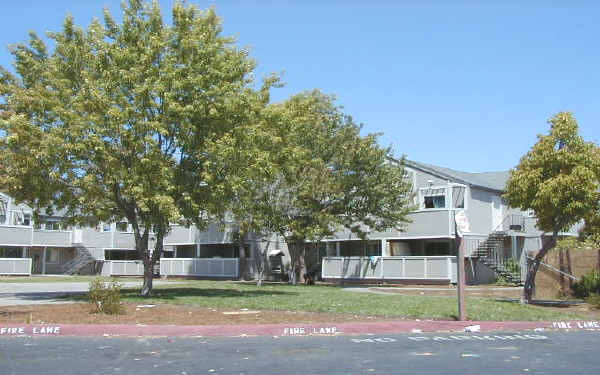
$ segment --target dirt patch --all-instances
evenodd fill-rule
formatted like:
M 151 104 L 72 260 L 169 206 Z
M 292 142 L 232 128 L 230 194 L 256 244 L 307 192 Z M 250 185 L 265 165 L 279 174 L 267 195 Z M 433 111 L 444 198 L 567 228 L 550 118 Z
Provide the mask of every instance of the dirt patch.
M 362 315 L 306 312 L 239 310 L 230 310 L 203 308 L 180 305 L 162 304 L 151 307 L 137 307 L 141 305 L 130 303 L 124 304 L 126 313 L 121 315 L 92 314 L 90 304 L 80 303 L 74 304 L 12 306 L 0 307 L 0 323 L 13 323 L 36 324 L 52 323 L 75 324 L 136 324 L 159 325 L 230 325 L 253 324 L 302 323 L 322 323 L 378 321 L 387 320 L 402 320 L 398 317 L 366 316 Z
M 556 269 L 568 274 L 580 277 L 593 271 L 599 272 L 600 268 L 600 249 L 574 249 L 570 250 L 560 249 L 553 249 L 544 257 L 543 262 L 553 267 L 555 270 L 549 268 L 542 265 L 539 269 L 536 278 L 535 298 L 542 299 L 561 299 L 565 297 L 573 295 L 572 286 L 575 281 L 564 274 L 556 271 Z

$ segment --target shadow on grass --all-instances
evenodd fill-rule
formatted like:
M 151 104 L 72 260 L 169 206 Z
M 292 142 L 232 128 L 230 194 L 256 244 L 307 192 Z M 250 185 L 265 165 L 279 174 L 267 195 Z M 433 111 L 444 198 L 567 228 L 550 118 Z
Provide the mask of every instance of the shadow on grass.
M 296 296 L 300 293 L 292 292 L 277 291 L 269 290 L 245 290 L 225 289 L 185 288 L 177 288 L 155 289 L 151 296 L 145 297 L 140 295 L 140 289 L 133 289 L 130 288 L 121 290 L 121 298 L 152 298 L 170 300 L 188 297 L 213 298 L 235 298 L 256 297 L 280 295 L 285 296 Z M 75 295 L 63 296 L 57 298 L 60 298 L 77 301 L 88 301 L 88 293 Z
M 166 289 L 158 289 L 153 291 L 153 295 L 148 298 L 173 299 L 184 297 L 223 298 L 232 298 L 255 297 L 279 295 L 295 296 L 299 293 L 268 290 L 246 290 L 222 289 L 188 288 L 170 288 Z M 141 297 L 139 294 L 139 290 L 127 289 L 122 291 L 122 297 Z

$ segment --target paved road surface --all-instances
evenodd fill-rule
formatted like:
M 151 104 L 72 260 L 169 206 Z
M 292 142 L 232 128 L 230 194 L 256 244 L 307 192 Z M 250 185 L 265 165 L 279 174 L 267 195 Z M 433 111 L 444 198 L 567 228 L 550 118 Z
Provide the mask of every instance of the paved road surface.
M 488 334 L 422 334 L 375 336 L 226 338 L 122 338 L 100 337 L 93 338 L 73 337 L 0 337 L 0 375 L 136 374 L 234 374 L 238 375 L 325 374 L 445 374 L 476 375 L 515 374 L 598 374 L 600 367 L 598 349 L 600 342 L 600 331 L 560 332 L 508 332 Z
M 67 301 L 57 298 L 66 294 L 83 293 L 87 292 L 89 288 L 89 283 L 85 282 L 37 282 L 33 283 L 0 283 L 0 306 L 58 303 L 67 303 L 72 301 Z M 141 281 L 125 282 L 119 283 L 126 288 L 137 287 L 142 285 Z M 153 285 L 159 285 L 168 283 L 171 284 L 175 282 L 155 280 Z

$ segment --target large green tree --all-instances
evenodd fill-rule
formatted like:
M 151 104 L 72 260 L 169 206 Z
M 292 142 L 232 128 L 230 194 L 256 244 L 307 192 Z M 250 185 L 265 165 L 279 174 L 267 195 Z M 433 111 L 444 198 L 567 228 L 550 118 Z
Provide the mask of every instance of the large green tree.
M 529 264 L 524 289 L 524 299 L 529 303 L 532 298 L 536 274 L 542 260 L 548 251 L 555 246 L 560 232 L 566 231 L 573 225 L 585 218 L 600 200 L 600 154 L 597 146 L 589 142 L 585 142 L 578 133 L 578 124 L 570 112 L 561 112 L 551 118 L 549 135 L 538 135 L 538 141 L 526 155 L 522 157 L 518 166 L 510 172 L 505 197 L 511 206 L 534 211 L 537 218 L 537 227 L 548 234 L 544 238 L 542 247 Z
M 361 128 L 335 104 L 334 98 L 315 90 L 296 95 L 281 103 L 271 104 L 265 112 L 263 132 L 256 132 L 251 135 L 262 148 L 262 156 L 245 180 L 246 191 L 236 196 L 236 203 L 232 211 L 242 227 L 249 232 L 274 232 L 285 239 L 291 259 L 290 281 L 295 284 L 302 276 L 306 251 L 316 242 L 340 230 L 348 229 L 364 239 L 371 232 L 402 226 L 408 220 L 407 215 L 410 209 L 411 185 L 404 177 L 404 171 L 400 164 L 392 161 L 390 150 L 379 146 L 377 142 L 377 135 L 360 135 Z M 239 148 L 231 147 L 232 152 Z
M 251 134 L 266 103 L 273 79 L 266 80 L 258 90 L 252 76 L 255 64 L 245 49 L 236 48 L 234 39 L 222 35 L 221 22 L 213 10 L 202 11 L 179 2 L 173 6 L 171 26 L 164 23 L 158 3 L 144 3 L 140 0 L 130 0 L 123 7 L 123 21 L 119 25 L 105 9 L 102 23 L 94 19 L 87 29 L 77 28 L 71 15 L 66 17 L 62 31 L 47 33 L 54 45 L 50 52 L 43 40 L 32 33 L 28 44 L 17 44 L 11 48 L 16 75 L 2 68 L 0 75 L 1 134 L 0 143 L 2 188 L 18 200 L 28 203 L 37 211 L 50 208 L 66 209 L 72 222 L 86 224 L 91 220 L 113 221 L 127 219 L 133 228 L 136 248 L 144 264 L 144 283 L 141 294 L 148 295 L 152 289 L 152 267 L 160 256 L 163 240 L 169 231 L 169 223 L 184 219 L 203 228 L 209 220 L 220 217 L 228 210 L 226 197 L 236 195 L 237 184 L 230 184 L 226 179 L 245 166 L 252 157 L 240 159 L 226 171 L 221 169 L 219 145 L 234 143 L 233 139 L 241 134 Z M 156 238 L 154 250 L 149 249 L 149 238 L 152 232 Z M 250 153 L 253 144 L 245 144 L 245 153 Z

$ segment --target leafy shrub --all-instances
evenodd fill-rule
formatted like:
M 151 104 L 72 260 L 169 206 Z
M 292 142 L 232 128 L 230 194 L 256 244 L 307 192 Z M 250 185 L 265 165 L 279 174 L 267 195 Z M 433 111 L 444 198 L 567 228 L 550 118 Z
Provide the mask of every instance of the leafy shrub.
M 520 275 L 521 273 L 521 267 L 518 260 L 514 259 L 509 259 L 505 261 L 504 266 L 506 270 L 514 274 Z
M 518 286 L 518 283 L 517 283 L 510 281 L 501 275 L 500 275 L 498 276 L 497 276 L 493 284 L 497 286 Z
M 124 310 L 121 304 L 120 292 L 122 285 L 116 282 L 106 283 L 99 279 L 93 279 L 89 285 L 89 298 L 93 308 L 92 312 L 96 313 L 115 314 L 123 314 Z
M 590 273 L 581 277 L 580 281 L 579 281 L 573 285 L 573 290 L 576 297 L 581 298 L 587 298 L 594 294 L 600 294 L 600 274 L 594 271 Z

